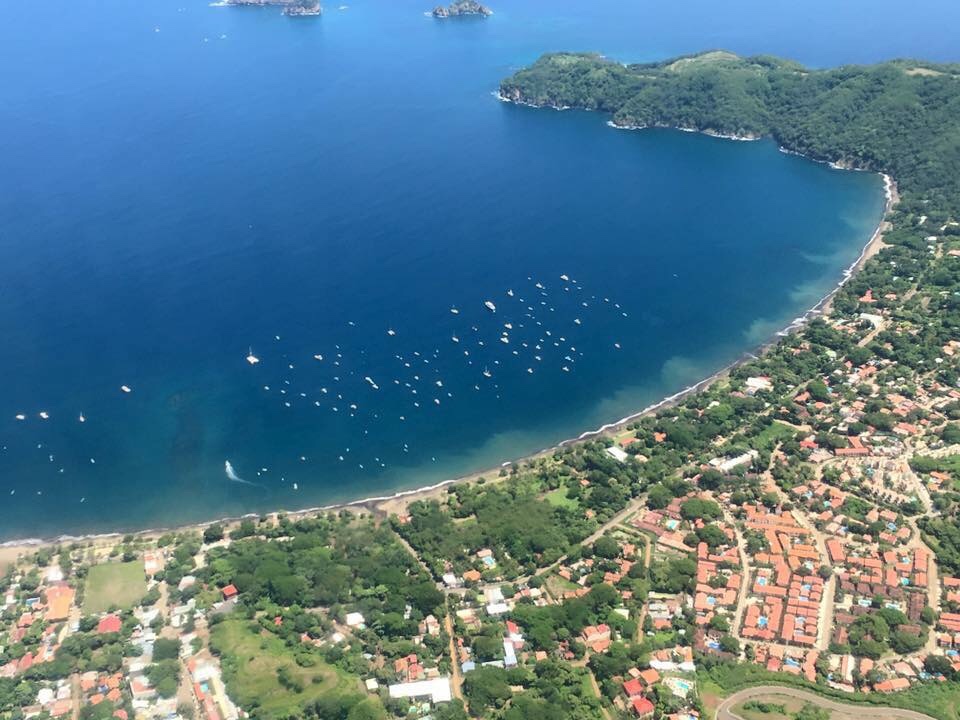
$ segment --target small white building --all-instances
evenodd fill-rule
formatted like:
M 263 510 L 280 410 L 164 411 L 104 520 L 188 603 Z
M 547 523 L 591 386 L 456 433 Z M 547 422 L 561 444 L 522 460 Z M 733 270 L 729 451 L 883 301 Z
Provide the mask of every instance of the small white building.
M 345 617 L 345 624 L 349 627 L 363 627 L 365 623 L 365 619 L 361 612 L 350 612 Z
M 629 459 L 629 455 L 625 451 L 620 448 L 615 446 L 612 446 L 605 449 L 605 452 L 619 462 L 624 463 Z

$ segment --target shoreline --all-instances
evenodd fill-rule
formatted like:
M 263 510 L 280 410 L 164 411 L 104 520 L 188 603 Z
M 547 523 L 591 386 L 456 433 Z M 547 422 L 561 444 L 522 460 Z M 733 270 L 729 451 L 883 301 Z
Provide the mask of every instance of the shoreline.
M 881 238 L 890 229 L 889 214 L 899 201 L 897 183 L 887 173 L 878 173 L 884 181 L 885 205 L 878 224 L 856 259 L 844 270 L 838 283 L 813 306 L 753 349 L 744 351 L 740 357 L 708 376 L 629 415 L 542 449 L 482 470 L 451 478 L 433 484 L 382 495 L 293 510 L 278 509 L 262 512 L 255 512 L 166 527 L 75 535 L 65 534 L 51 538 L 21 538 L 0 542 L 0 570 L 17 560 L 19 556 L 48 546 L 75 543 L 96 543 L 131 535 L 137 538 L 154 538 L 167 533 L 199 531 L 213 524 L 237 524 L 243 519 L 283 514 L 292 519 L 340 510 L 367 512 L 385 517 L 399 513 L 414 501 L 440 498 L 449 486 L 474 482 L 484 477 L 489 482 L 500 481 L 499 470 L 518 464 L 544 458 L 565 447 L 621 430 L 634 421 L 676 404 L 688 396 L 707 388 L 726 377 L 739 366 L 766 353 L 783 338 L 803 327 L 814 317 L 829 314 L 834 297 L 850 279 L 873 257 L 887 246 Z M 779 151 L 845 171 L 872 172 L 838 163 L 814 159 L 780 146 Z M 762 138 L 726 136 L 717 133 L 686 128 L 669 128 L 683 132 L 694 132 L 730 141 L 754 141 Z M 609 126 L 622 130 L 641 130 L 647 128 L 618 126 L 608 121 Z M 528 103 L 519 103 L 497 94 L 500 101 L 539 107 Z

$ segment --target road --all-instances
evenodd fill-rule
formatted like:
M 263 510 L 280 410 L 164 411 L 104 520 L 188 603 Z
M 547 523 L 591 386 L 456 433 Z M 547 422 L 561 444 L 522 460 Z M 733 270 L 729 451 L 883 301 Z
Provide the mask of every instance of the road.
M 462 680 L 459 656 L 456 647 L 456 637 L 450 609 L 448 604 L 446 615 L 444 621 L 445 628 L 449 638 L 449 645 L 448 649 L 451 662 L 451 681 L 453 696 L 459 699 L 463 700 L 462 689 Z
M 868 704 L 848 704 L 827 699 L 809 691 L 782 686 L 754 686 L 737 692 L 726 698 L 718 707 L 716 720 L 745 720 L 731 709 L 745 700 L 775 694 L 813 703 L 832 712 L 840 712 L 870 720 L 933 720 L 931 716 L 911 710 L 876 706 Z

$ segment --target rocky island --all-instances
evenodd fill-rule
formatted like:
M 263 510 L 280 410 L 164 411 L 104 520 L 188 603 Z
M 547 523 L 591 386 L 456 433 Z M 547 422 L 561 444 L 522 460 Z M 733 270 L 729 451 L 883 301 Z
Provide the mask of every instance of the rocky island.
M 322 9 L 319 0 L 225 0 L 227 5 L 240 6 L 278 6 L 283 8 L 283 14 L 292 17 L 308 17 L 321 15 Z
M 478 15 L 484 17 L 489 16 L 493 14 L 492 10 L 488 7 L 474 0 L 457 0 L 446 7 L 442 6 L 437 6 L 432 12 L 433 17 L 438 18 L 445 18 L 472 15 Z

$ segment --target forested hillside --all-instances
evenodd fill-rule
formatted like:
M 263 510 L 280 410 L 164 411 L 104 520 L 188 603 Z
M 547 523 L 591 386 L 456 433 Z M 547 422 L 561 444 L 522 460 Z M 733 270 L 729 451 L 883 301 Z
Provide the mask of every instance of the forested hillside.
M 726 52 L 712 52 L 660 63 L 623 65 L 593 54 L 550 54 L 501 82 L 501 94 L 510 100 L 541 106 L 574 107 L 610 112 L 617 126 L 669 126 L 743 136 L 771 136 L 785 148 L 816 158 L 894 175 L 904 193 L 920 195 L 953 215 L 960 211 L 960 66 L 898 61 L 869 66 L 850 66 L 826 70 L 808 70 L 798 64 L 770 57 L 741 58 Z

